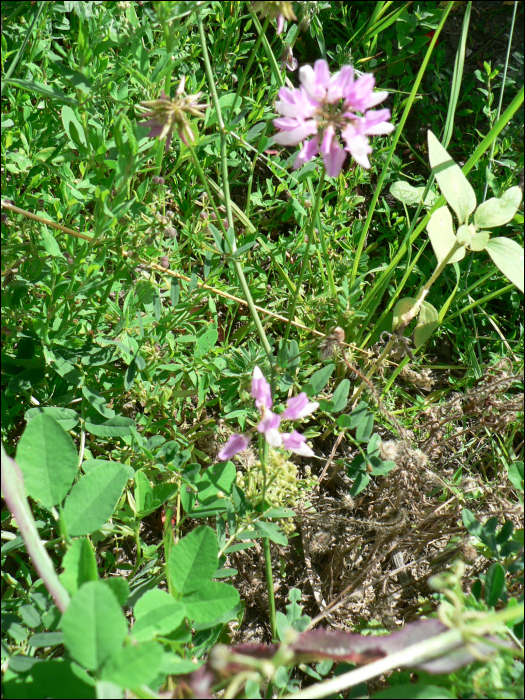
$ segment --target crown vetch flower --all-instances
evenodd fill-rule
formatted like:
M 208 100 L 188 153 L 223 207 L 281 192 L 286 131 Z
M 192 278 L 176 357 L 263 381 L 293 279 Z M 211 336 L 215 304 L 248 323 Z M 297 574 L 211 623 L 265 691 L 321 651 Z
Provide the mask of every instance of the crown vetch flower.
M 206 104 L 199 104 L 198 100 L 202 96 L 201 92 L 191 95 L 182 96 L 185 84 L 185 76 L 180 82 L 173 100 L 163 90 L 159 99 L 150 101 L 141 101 L 140 105 L 150 109 L 143 116 L 148 119 L 144 122 L 139 122 L 140 126 L 150 127 L 149 138 L 166 139 L 166 151 L 168 150 L 171 142 L 172 134 L 175 129 L 185 145 L 196 140 L 188 119 L 188 114 L 202 119 L 202 112 L 210 106 Z
M 282 419 L 287 420 L 296 420 L 306 417 L 315 411 L 319 404 L 315 402 L 310 402 L 305 392 L 301 392 L 298 396 L 288 399 L 286 411 L 279 415 L 270 410 L 273 404 L 271 393 L 271 388 L 259 367 L 255 366 L 253 373 L 251 394 L 261 415 L 261 419 L 254 429 L 243 434 L 235 434 L 230 437 L 227 443 L 218 454 L 218 460 L 225 461 L 237 453 L 246 449 L 255 431 L 264 434 L 265 439 L 272 448 L 282 447 L 302 456 L 314 456 L 314 452 L 306 443 L 306 438 L 295 430 L 291 433 L 280 433 L 279 428 Z
M 389 121 L 391 115 L 389 109 L 370 110 L 387 97 L 387 91 L 374 92 L 375 77 L 370 73 L 355 79 L 353 66 L 344 66 L 334 75 L 330 76 L 327 62 L 321 58 L 312 66 L 302 66 L 299 72 L 301 87 L 297 89 L 281 88 L 278 94 L 279 99 L 275 104 L 276 109 L 282 116 L 274 120 L 274 126 L 281 131 L 273 137 L 275 143 L 286 146 L 302 144 L 294 163 L 295 170 L 321 152 L 327 175 L 336 177 L 340 172 L 348 153 L 364 168 L 371 167 L 367 156 L 372 152 L 367 136 L 391 133 L 395 128 Z M 345 145 L 341 147 L 339 136 Z

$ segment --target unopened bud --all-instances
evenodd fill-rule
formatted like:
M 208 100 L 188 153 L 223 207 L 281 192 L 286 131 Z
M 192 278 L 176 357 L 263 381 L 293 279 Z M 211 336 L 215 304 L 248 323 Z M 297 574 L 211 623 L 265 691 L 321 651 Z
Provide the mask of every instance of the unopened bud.
M 168 269 L 170 268 L 170 265 L 169 260 L 167 256 L 164 256 L 160 258 L 160 264 L 163 268 Z

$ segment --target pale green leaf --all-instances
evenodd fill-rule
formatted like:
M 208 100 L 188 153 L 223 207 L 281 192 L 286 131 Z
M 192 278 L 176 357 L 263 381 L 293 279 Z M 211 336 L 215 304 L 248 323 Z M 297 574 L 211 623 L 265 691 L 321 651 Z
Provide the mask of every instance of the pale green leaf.
M 486 249 L 493 261 L 503 274 L 523 293 L 524 291 L 524 250 L 517 242 L 511 239 L 501 237 L 499 238 L 492 238 L 487 244 Z
M 403 298 L 397 302 L 394 308 L 393 315 L 393 319 L 392 330 L 394 331 L 397 327 L 403 323 L 403 316 L 411 310 L 415 303 L 415 298 Z
M 423 300 L 421 307 L 417 325 L 414 331 L 414 344 L 417 349 L 419 347 L 428 340 L 437 326 L 439 325 L 439 316 L 438 312 L 433 305 Z
M 456 242 L 456 239 L 453 228 L 452 216 L 448 207 L 444 206 L 435 211 L 432 215 L 427 225 L 427 229 L 431 243 L 439 265 L 444 260 Z M 447 264 L 458 262 L 464 258 L 465 254 L 465 249 L 461 248 L 451 257 Z
M 477 231 L 476 227 L 472 225 L 463 225 L 459 227 L 457 234 L 457 241 L 473 251 L 479 251 L 484 250 L 490 238 L 490 231 Z
M 400 201 L 404 203 L 408 206 L 416 206 L 421 202 L 426 188 L 422 186 L 418 187 L 414 187 L 409 183 L 405 181 L 395 181 L 390 187 L 390 194 Z M 425 207 L 430 207 L 433 205 L 437 198 L 434 192 L 429 191 L 423 203 Z
M 522 196 L 521 187 L 515 186 L 506 191 L 500 198 L 492 198 L 482 203 L 477 209 L 474 216 L 474 222 L 477 227 L 483 229 L 501 226 L 509 222 L 515 214 L 521 202 Z
M 459 167 L 441 144 L 433 133 L 429 129 L 428 134 L 429 158 L 431 167 L 442 193 L 450 206 L 456 213 L 460 224 L 467 223 L 468 217 L 476 208 L 476 197 L 472 187 Z

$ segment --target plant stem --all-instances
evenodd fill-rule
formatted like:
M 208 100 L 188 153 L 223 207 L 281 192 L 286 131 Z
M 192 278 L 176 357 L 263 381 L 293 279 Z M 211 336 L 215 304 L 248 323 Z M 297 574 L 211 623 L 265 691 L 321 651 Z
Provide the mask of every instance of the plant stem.
M 370 380 L 375 371 L 389 354 L 392 347 L 400 335 L 402 335 L 407 326 L 417 315 L 432 285 L 440 275 L 450 260 L 457 251 L 464 246 L 456 241 L 453 246 L 442 261 L 436 268 L 434 272 L 419 292 L 413 305 L 408 312 L 402 316 L 402 322 L 394 329 L 396 333 L 393 333 L 380 356 L 373 365 L 366 376 L 366 380 Z M 367 381 L 362 381 L 356 392 L 352 397 L 352 402 L 356 402 L 367 384 Z
M 228 173 L 226 133 L 219 102 L 216 86 L 213 77 L 201 15 L 197 9 L 197 15 L 199 34 L 208 81 L 217 117 L 217 121 L 221 137 L 221 159 L 224 199 L 229 227 L 233 228 L 233 222 Z M 252 317 L 271 366 L 273 366 L 272 357 L 272 351 L 258 314 L 247 282 L 241 264 L 235 259 L 233 263 L 242 289 L 249 307 Z M 235 241 L 231 247 L 227 236 L 224 236 L 233 254 L 236 248 Z M 204 174 L 199 164 L 198 169 L 200 177 L 205 180 Z M 194 151 L 190 149 L 195 163 L 197 163 Z M 207 183 L 205 187 L 208 192 Z
M 252 50 L 248 61 L 241 77 L 232 106 L 229 113 L 229 120 L 231 121 L 234 115 L 234 111 L 239 97 L 245 82 L 247 76 L 250 70 L 266 31 L 269 23 L 269 17 L 267 17 L 260 33 Z
M 380 176 L 375 189 L 369 208 L 366 220 L 360 235 L 360 239 L 358 245 L 355 255 L 349 286 L 351 287 L 354 283 L 357 275 L 359 263 L 372 219 L 390 163 L 415 98 L 433 51 L 445 22 L 454 4 L 449 2 L 447 7 L 436 30 L 415 80 L 403 114 L 398 124 Z
M 262 540 L 265 559 L 266 581 L 268 593 L 268 598 L 270 621 L 272 640 L 277 640 L 276 614 L 274 590 L 270 546 L 268 538 L 263 538 Z
M 292 322 L 294 318 L 297 301 L 306 269 L 309 262 L 309 252 L 314 233 L 315 223 L 319 213 L 323 187 L 325 176 L 325 170 L 323 166 L 321 173 L 315 200 L 310 227 L 307 232 L 307 238 L 306 249 L 303 258 L 299 277 L 296 283 L 296 287 L 290 311 L 288 315 L 288 323 L 285 330 L 284 339 L 285 343 L 288 338 Z

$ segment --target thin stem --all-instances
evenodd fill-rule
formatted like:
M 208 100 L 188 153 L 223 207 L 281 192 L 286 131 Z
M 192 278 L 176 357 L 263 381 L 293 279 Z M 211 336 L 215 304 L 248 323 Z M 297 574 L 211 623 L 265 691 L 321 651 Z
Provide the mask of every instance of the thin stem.
M 269 21 L 269 17 L 267 17 L 260 33 L 253 48 L 248 61 L 239 82 L 235 97 L 229 115 L 230 122 L 234 115 L 234 111 L 239 97 L 245 82 L 247 76 L 250 70 L 264 36 L 268 27 Z
M 396 331 L 390 338 L 383 351 L 380 356 L 372 366 L 366 376 L 366 380 L 370 380 L 375 371 L 389 354 L 393 345 L 409 324 L 417 315 L 432 285 L 440 275 L 453 256 L 453 255 L 464 246 L 456 241 L 445 257 L 437 267 L 432 275 L 418 293 L 414 304 L 409 311 L 402 316 L 402 323 L 394 330 Z M 362 381 L 356 392 L 352 397 L 352 401 L 355 403 L 361 394 L 367 384 L 367 381 Z
M 447 7 L 444 12 L 438 27 L 435 32 L 415 81 L 402 116 L 397 126 L 390 149 L 388 153 L 380 176 L 375 189 L 369 208 L 366 220 L 360 235 L 360 239 L 358 245 L 355 255 L 349 286 L 351 287 L 354 283 L 358 272 L 359 263 L 376 205 L 379 198 L 388 169 L 395 150 L 425 72 L 433 51 L 445 22 L 453 6 L 453 2 L 449 2 Z
M 315 200 L 310 227 L 307 232 L 307 239 L 306 248 L 303 259 L 299 277 L 296 283 L 296 287 L 290 311 L 288 315 L 288 323 L 285 330 L 284 339 L 284 343 L 288 340 L 291 324 L 294 318 L 297 301 L 306 269 L 309 262 L 309 252 L 314 233 L 315 223 L 319 213 L 325 176 L 325 170 L 323 166 L 321 173 Z
M 265 560 L 266 580 L 268 595 L 270 622 L 272 636 L 272 640 L 277 640 L 276 612 L 272 569 L 271 560 L 271 554 L 269 540 L 267 537 L 262 539 Z
M 512 21 L 509 35 L 509 39 L 506 58 L 500 91 L 499 101 L 496 118 L 496 122 L 499 119 L 501 112 L 507 72 L 511 48 L 516 15 L 517 12 L 518 2 L 515 0 L 514 5 Z M 489 172 L 491 173 L 495 147 L 495 140 L 492 142 L 488 167 Z M 486 199 L 488 186 L 488 179 L 485 184 L 483 196 L 483 203 Z
M 216 88 L 211 67 L 202 20 L 198 10 L 197 15 L 199 34 L 208 81 L 217 117 L 217 121 L 221 136 L 221 159 L 225 208 L 229 226 L 233 228 L 233 220 L 229 184 L 227 160 L 227 152 L 226 133 Z M 233 260 L 234 265 L 239 281 L 247 302 L 254 322 L 271 366 L 273 366 L 271 348 L 258 314 L 247 282 L 241 265 L 237 260 Z M 233 254 L 236 250 L 235 241 L 231 247 L 227 236 L 224 236 Z M 199 163 L 198 169 L 200 177 L 206 179 Z M 197 160 L 193 149 L 191 149 L 193 160 L 197 165 Z

